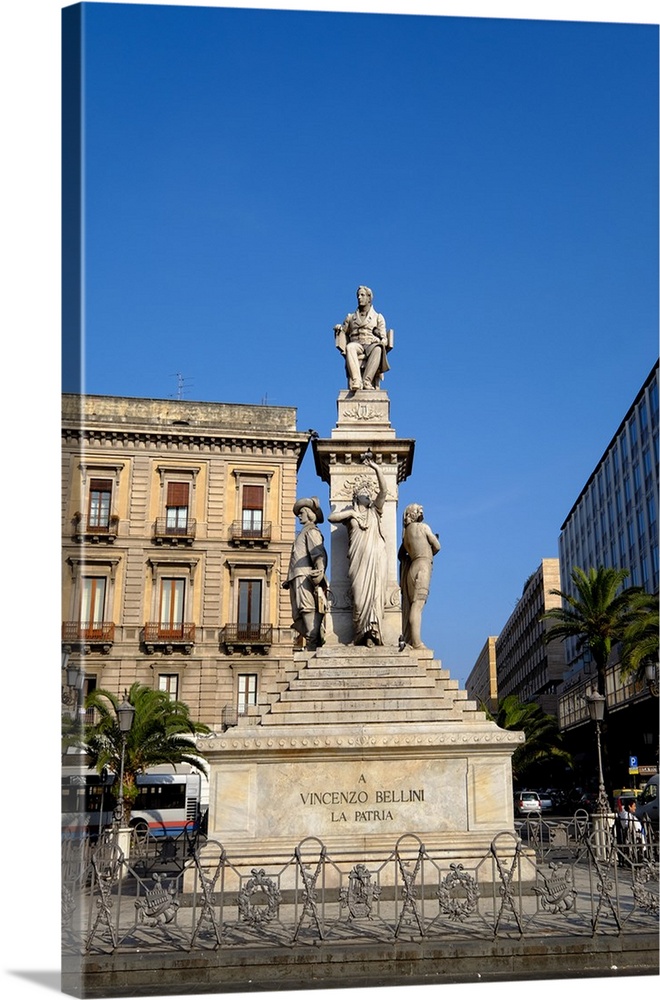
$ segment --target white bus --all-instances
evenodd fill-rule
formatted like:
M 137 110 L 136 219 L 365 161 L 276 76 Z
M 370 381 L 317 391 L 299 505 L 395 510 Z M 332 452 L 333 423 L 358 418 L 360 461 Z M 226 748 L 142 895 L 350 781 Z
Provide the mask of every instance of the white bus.
M 179 836 L 185 829 L 192 834 L 198 830 L 202 819 L 201 802 L 201 776 L 197 773 L 157 773 L 149 772 L 137 777 L 139 792 L 132 810 L 130 824 L 138 834 L 156 837 Z M 98 837 L 103 830 L 111 825 L 117 801 L 117 776 L 113 774 L 100 776 L 95 770 L 73 766 L 62 768 L 62 830 L 64 835 Z

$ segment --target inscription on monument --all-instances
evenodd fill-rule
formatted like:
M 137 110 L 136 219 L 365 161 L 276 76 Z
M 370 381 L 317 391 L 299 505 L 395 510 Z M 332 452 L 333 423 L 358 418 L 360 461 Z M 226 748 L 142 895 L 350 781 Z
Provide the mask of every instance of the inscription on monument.
M 426 756 L 410 757 L 399 751 L 387 764 L 371 755 L 366 759 L 354 759 L 361 751 L 352 748 L 348 759 L 332 759 L 333 755 L 324 751 L 322 756 L 301 762 L 287 759 L 268 761 L 257 760 L 240 765 L 240 770 L 219 771 L 213 795 L 216 830 L 239 837 L 244 835 L 265 841 L 274 836 L 296 843 L 306 836 L 315 836 L 325 841 L 333 836 L 344 838 L 352 834 L 389 836 L 410 830 L 423 836 L 467 829 L 467 761 L 460 753 L 437 763 Z
M 331 789 L 299 791 L 302 806 L 324 806 L 330 808 L 330 822 L 349 822 L 392 821 L 397 817 L 397 810 L 372 807 L 390 804 L 421 803 L 425 801 L 425 788 L 378 788 L 370 790 L 366 788 L 344 790 Z M 361 784 L 368 784 L 363 773 L 357 781 Z M 334 809 L 334 807 L 358 807 L 353 809 Z

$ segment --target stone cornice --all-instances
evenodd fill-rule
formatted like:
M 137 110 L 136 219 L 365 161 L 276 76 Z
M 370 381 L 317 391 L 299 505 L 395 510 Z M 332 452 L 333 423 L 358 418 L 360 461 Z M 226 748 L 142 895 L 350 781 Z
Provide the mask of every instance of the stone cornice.
M 361 458 L 364 451 L 366 438 L 356 440 L 314 439 L 312 444 L 317 475 L 326 483 L 330 483 L 330 466 L 340 466 L 355 467 L 356 471 L 363 471 L 364 467 Z M 386 466 L 395 466 L 397 470 L 397 482 L 403 482 L 409 477 L 412 467 L 415 443 L 414 439 L 379 439 L 368 439 L 368 444 L 377 463 Z
M 239 753 L 264 753 L 294 751 L 333 751 L 378 750 L 386 747 L 392 750 L 398 750 L 407 755 L 412 751 L 421 752 L 442 746 L 450 750 L 474 750 L 482 747 L 490 752 L 498 746 L 507 751 L 524 741 L 524 733 L 500 729 L 496 726 L 478 729 L 465 723 L 458 723 L 452 728 L 415 727 L 415 732 L 395 732 L 391 730 L 381 733 L 363 731 L 337 733 L 335 729 L 326 733 L 319 731 L 293 736 L 290 731 L 272 732 L 256 734 L 254 729 L 243 734 L 239 732 L 227 732 L 198 740 L 198 746 L 206 753 L 214 754 Z
M 263 434 L 220 432 L 215 433 L 185 432 L 165 430 L 149 431 L 132 428 L 112 428 L 63 426 L 63 438 L 66 443 L 76 442 L 80 447 L 98 447 L 122 449 L 150 450 L 182 454 L 187 453 L 213 452 L 231 456 L 246 456 L 251 455 L 282 456 L 289 454 L 297 457 L 306 450 L 309 435 L 299 432 Z

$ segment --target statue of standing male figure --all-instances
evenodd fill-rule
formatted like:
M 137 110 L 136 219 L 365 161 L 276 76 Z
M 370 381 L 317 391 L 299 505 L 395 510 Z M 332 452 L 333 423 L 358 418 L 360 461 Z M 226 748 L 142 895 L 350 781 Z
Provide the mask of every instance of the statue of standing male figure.
M 292 547 L 287 577 L 282 586 L 289 591 L 293 618 L 293 627 L 305 640 L 307 650 L 313 651 L 324 643 L 324 623 L 327 606 L 327 596 L 328 582 L 325 574 L 328 560 L 322 535 L 317 525 L 324 520 L 318 497 L 297 499 L 292 510 L 302 526 L 296 537 Z
M 393 345 L 393 330 L 387 330 L 384 317 L 373 308 L 373 292 L 368 286 L 360 285 L 357 290 L 358 307 L 356 311 L 348 314 L 343 323 L 334 327 L 336 347 L 344 357 L 349 390 L 378 389 L 383 374 L 390 369 L 387 356 Z
M 424 513 L 421 505 L 412 503 L 405 508 L 403 520 L 403 536 L 398 555 L 400 563 L 400 583 L 402 598 L 403 638 L 404 642 L 416 649 L 426 648 L 421 639 L 421 622 L 422 610 L 428 597 L 434 557 L 439 551 L 441 547 L 437 536 L 424 521 Z

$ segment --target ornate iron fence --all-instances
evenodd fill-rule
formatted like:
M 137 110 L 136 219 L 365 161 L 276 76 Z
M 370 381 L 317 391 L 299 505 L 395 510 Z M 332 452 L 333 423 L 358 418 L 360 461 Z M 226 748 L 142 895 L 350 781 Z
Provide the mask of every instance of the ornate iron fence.
M 402 835 L 389 852 L 366 858 L 346 851 L 330 852 L 318 838 L 305 838 L 287 856 L 271 856 L 256 865 L 253 858 L 231 857 L 220 842 L 187 837 L 142 842 L 125 858 L 111 837 L 93 846 L 71 841 L 64 845 L 62 920 L 65 951 L 84 953 L 210 949 L 239 947 L 268 948 L 331 943 L 524 938 L 554 934 L 588 936 L 655 931 L 658 915 L 658 836 L 637 844 L 618 844 L 611 835 L 604 846 L 586 814 L 555 825 L 551 841 L 532 818 L 514 834 L 507 830 L 494 838 L 486 854 L 468 867 L 429 851 L 415 834 Z

